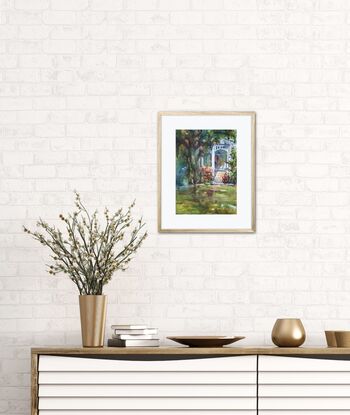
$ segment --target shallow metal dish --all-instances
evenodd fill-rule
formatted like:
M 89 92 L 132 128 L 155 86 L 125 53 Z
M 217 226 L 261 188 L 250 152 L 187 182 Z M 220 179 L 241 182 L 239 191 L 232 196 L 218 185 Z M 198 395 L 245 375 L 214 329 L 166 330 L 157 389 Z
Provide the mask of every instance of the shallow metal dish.
M 171 336 L 167 338 L 183 345 L 191 347 L 220 347 L 231 344 L 240 340 L 244 339 L 246 337 L 240 336 L 229 337 L 225 336 Z

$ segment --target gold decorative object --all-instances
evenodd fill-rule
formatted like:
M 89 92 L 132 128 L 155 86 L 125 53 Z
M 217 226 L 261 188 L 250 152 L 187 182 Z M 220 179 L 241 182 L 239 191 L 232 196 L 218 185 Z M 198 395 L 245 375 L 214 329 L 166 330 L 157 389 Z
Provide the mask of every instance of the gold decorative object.
M 285 319 L 277 319 L 274 325 L 272 332 L 272 340 L 274 344 L 280 347 L 298 347 L 304 343 L 306 337 L 304 328 L 302 323 L 300 319 L 290 318 Z
M 83 347 L 103 347 L 104 343 L 107 297 L 104 295 L 80 295 L 79 300 L 81 324 L 82 340 Z
M 336 340 L 335 331 L 325 331 L 325 335 L 328 347 L 337 347 L 337 342 Z
M 336 343 L 337 347 L 346 347 L 346 348 L 350 347 L 350 331 L 335 331 L 334 334 L 335 332 Z

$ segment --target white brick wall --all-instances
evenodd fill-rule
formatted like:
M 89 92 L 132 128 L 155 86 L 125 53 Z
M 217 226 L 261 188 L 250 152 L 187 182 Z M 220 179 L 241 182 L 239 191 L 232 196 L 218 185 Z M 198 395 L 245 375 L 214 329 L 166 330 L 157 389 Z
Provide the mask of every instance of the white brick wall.
M 29 346 L 80 343 L 77 293 L 71 282 L 63 277 L 50 277 L 44 272 L 45 251 L 21 231 L 22 224 L 32 225 L 39 214 L 50 222 L 72 206 L 72 189 L 79 189 L 90 206 L 124 207 L 136 196 L 138 213 L 143 213 L 151 235 L 126 274 L 117 275 L 106 291 L 109 297 L 108 322 L 144 321 L 160 327 L 161 335 L 187 333 L 238 334 L 247 336 L 247 343 L 270 343 L 270 332 L 275 318 L 286 315 L 302 317 L 307 330 L 309 344 L 322 344 L 324 328 L 350 328 L 350 273 L 349 260 L 350 234 L 350 1 L 344 0 L 0 0 L 0 147 L 1 151 L 0 208 L 0 414 L 29 414 Z M 256 235 L 159 235 L 156 230 L 156 115 L 158 110 L 251 110 L 257 112 L 257 229 Z

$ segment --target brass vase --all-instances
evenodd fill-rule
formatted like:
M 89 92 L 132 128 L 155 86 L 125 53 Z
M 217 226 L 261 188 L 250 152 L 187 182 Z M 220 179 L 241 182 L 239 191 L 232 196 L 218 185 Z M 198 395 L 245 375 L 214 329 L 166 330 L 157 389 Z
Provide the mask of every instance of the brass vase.
M 81 323 L 82 343 L 83 347 L 103 347 L 104 343 L 105 325 L 106 315 L 107 297 L 104 295 L 80 295 L 79 297 L 80 315 Z
M 298 347 L 304 343 L 306 336 L 304 327 L 300 319 L 290 318 L 286 319 L 277 319 L 274 325 L 272 332 L 272 340 L 274 344 L 280 347 Z

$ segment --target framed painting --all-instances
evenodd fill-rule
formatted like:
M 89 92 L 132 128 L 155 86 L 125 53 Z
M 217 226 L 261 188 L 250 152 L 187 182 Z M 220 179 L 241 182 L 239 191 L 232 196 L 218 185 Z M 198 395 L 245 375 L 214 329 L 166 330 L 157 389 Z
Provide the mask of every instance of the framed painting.
M 159 112 L 158 117 L 158 226 L 159 232 L 233 232 L 242 233 L 255 232 L 255 112 Z

